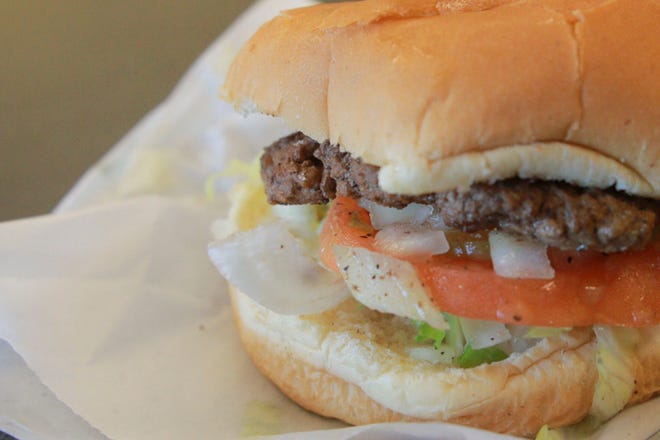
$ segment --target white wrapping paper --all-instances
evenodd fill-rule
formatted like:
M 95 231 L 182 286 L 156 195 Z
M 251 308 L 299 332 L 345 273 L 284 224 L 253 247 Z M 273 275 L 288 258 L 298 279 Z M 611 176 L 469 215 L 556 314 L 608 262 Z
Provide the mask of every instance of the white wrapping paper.
M 309 3 L 303 0 L 264 0 L 256 4 L 202 55 L 166 102 L 149 115 L 81 179 L 52 215 L 0 224 L 0 340 L 0 376 L 0 428 L 22 438 L 106 438 L 127 439 L 232 438 L 344 427 L 341 423 L 311 415 L 290 402 L 258 373 L 242 350 L 233 328 L 225 284 L 209 263 L 205 248 L 211 237 L 208 228 L 213 219 L 222 215 L 227 207 L 222 193 L 232 182 L 220 179 L 215 185 L 220 195 L 211 200 L 204 196 L 204 183 L 232 158 L 251 159 L 259 148 L 288 131 L 279 121 L 265 117 L 242 118 L 216 97 L 227 66 L 238 48 L 259 24 L 280 10 Z M 403 425 L 397 424 L 286 435 L 277 438 L 316 438 L 339 439 L 394 438 L 491 439 L 507 437 L 448 425 Z M 597 438 L 647 437 L 657 430 L 658 399 L 650 405 L 642 406 L 610 423 L 613 433 Z

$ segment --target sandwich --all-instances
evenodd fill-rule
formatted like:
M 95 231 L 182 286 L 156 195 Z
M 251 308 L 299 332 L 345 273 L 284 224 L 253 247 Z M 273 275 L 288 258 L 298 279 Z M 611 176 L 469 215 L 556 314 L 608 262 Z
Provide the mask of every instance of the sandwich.
M 591 426 L 604 422 L 628 406 L 653 398 L 660 389 L 660 100 L 660 5 L 657 1 L 591 0 L 367 0 L 319 5 L 286 11 L 262 27 L 242 48 L 230 69 L 221 95 L 243 113 L 257 112 L 282 118 L 294 132 L 265 148 L 258 164 L 237 166 L 245 177 L 230 195 L 233 203 L 219 239 L 208 247 L 212 261 L 229 281 L 235 320 L 245 348 L 259 369 L 289 397 L 310 411 L 356 424 L 395 421 L 442 421 L 524 436 L 586 420 Z

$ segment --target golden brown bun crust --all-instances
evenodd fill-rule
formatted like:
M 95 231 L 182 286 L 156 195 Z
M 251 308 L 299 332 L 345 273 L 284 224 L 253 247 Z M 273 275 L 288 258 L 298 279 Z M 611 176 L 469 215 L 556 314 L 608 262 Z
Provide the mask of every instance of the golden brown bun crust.
M 229 71 L 223 94 L 238 108 L 280 116 L 291 126 L 319 140 L 329 139 L 367 162 L 382 166 L 381 186 L 389 192 L 420 192 L 466 186 L 476 181 L 490 181 L 514 176 L 561 179 L 578 184 L 602 187 L 613 186 L 637 195 L 660 198 L 660 90 L 657 79 L 660 74 L 660 2 L 653 0 L 453 0 L 369 0 L 362 2 L 328 4 L 288 11 L 264 26 L 246 45 Z M 446 168 L 459 170 L 447 176 Z M 527 155 L 528 148 L 539 150 Z
M 562 341 L 535 347 L 524 354 L 506 361 L 467 370 L 439 368 L 425 362 L 397 356 L 395 347 L 388 342 L 378 342 L 379 326 L 378 321 L 366 322 L 364 313 L 378 313 L 357 310 L 352 303 L 347 314 L 336 314 L 314 320 L 277 315 L 257 305 L 235 289 L 230 288 L 235 320 L 245 348 L 259 369 L 288 396 L 302 406 L 321 415 L 337 418 L 352 424 L 362 424 L 397 421 L 435 420 L 456 423 L 514 435 L 533 436 L 543 425 L 562 426 L 577 422 L 586 415 L 591 405 L 597 376 L 595 343 L 590 330 L 578 330 Z M 630 403 L 648 399 L 659 390 L 660 373 L 657 367 L 659 359 L 657 338 L 647 344 L 644 355 L 634 362 L 638 384 Z M 352 370 L 368 369 L 369 374 L 388 376 L 384 382 L 376 379 L 375 386 L 380 392 L 389 387 L 384 399 L 391 399 L 394 405 L 404 398 L 410 407 L 403 411 L 395 411 L 369 395 L 374 389 L 373 377 L 364 377 L 359 385 L 338 376 L 349 375 Z M 441 409 L 423 417 L 414 413 L 430 403 L 424 400 L 426 396 L 395 395 L 401 390 L 418 389 L 420 385 L 434 384 L 433 405 Z M 332 341 L 340 341 L 338 350 Z

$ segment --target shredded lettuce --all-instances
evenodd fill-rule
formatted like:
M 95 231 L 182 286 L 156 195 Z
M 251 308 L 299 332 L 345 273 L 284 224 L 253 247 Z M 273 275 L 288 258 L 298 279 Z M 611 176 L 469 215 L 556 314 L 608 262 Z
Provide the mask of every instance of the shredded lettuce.
M 218 179 L 231 178 L 238 179 L 238 183 L 234 184 L 228 194 L 231 203 L 227 221 L 216 221 L 212 228 L 215 236 L 220 239 L 235 231 L 245 231 L 253 229 L 269 219 L 277 218 L 283 221 L 289 231 L 297 238 L 301 239 L 307 251 L 314 256 L 317 252 L 320 225 L 327 211 L 327 205 L 268 205 L 265 190 L 260 174 L 260 162 L 256 160 L 249 163 L 237 160 L 232 160 L 225 169 L 208 177 L 205 186 L 206 197 L 212 201 L 216 198 L 215 186 Z
M 229 214 L 229 218 L 232 223 L 238 227 L 238 229 L 244 231 L 253 229 L 259 225 L 263 219 L 270 216 L 271 208 L 268 204 L 262 187 L 255 185 L 248 181 L 236 186 L 229 194 L 230 199 L 239 199 L 246 202 L 232 204 Z
M 544 425 L 539 431 L 536 436 L 534 440 L 563 440 L 566 438 L 562 432 L 558 430 L 551 428 L 547 425 Z
M 434 348 L 438 350 L 445 347 L 449 347 L 452 353 L 460 354 L 453 359 L 457 366 L 464 368 L 472 368 L 482 364 L 496 362 L 507 358 L 509 356 L 505 352 L 495 346 L 479 349 L 473 349 L 471 344 L 464 345 L 465 339 L 461 327 L 461 323 L 462 319 L 453 315 L 445 313 L 445 319 L 449 326 L 449 330 L 444 330 L 438 329 L 422 321 L 412 321 L 418 330 L 415 341 L 419 343 L 428 342 L 432 342 Z
M 492 363 L 506 359 L 508 355 L 497 347 L 490 347 L 479 349 L 473 349 L 470 344 L 468 344 L 461 355 L 456 360 L 459 367 L 464 368 L 472 368 L 485 363 Z
M 600 427 L 602 427 L 602 422 L 598 421 L 592 416 L 588 416 L 580 422 L 573 425 L 557 428 L 553 428 L 545 425 L 540 429 L 535 438 L 535 440 L 590 440 L 601 437 L 596 435 Z
M 559 327 L 555 328 L 551 327 L 544 327 L 534 326 L 529 328 L 523 337 L 528 338 L 544 338 L 557 336 L 563 333 L 571 331 L 573 329 L 570 327 Z
M 267 201 L 263 184 L 260 177 L 260 165 L 258 161 L 250 163 L 232 160 L 224 170 L 209 177 L 206 183 L 206 196 L 212 201 L 215 197 L 215 183 L 218 179 L 227 177 L 242 178 L 243 180 L 234 185 L 228 194 L 231 203 L 227 221 L 225 227 L 228 231 L 235 230 L 244 231 L 252 229 L 259 225 L 266 218 L 271 217 L 271 208 Z M 222 234 L 216 233 L 216 237 Z
M 594 326 L 594 333 L 596 334 L 598 351 L 597 356 L 597 367 L 599 376 L 594 395 L 590 415 L 601 421 L 606 421 L 623 409 L 633 392 L 635 379 L 632 361 L 632 355 L 639 341 L 639 334 L 637 330 L 630 328 L 622 328 L 603 326 Z
M 215 200 L 216 196 L 215 184 L 219 179 L 228 178 L 241 178 L 253 182 L 260 182 L 260 165 L 257 159 L 250 163 L 234 159 L 229 162 L 229 163 L 223 170 L 213 174 L 206 179 L 205 186 L 205 193 L 208 200 Z
M 608 420 L 622 410 L 629 399 L 634 389 L 634 376 L 631 351 L 636 350 L 640 335 L 636 329 L 604 326 L 597 325 L 593 327 L 597 340 L 597 366 L 599 377 L 595 390 L 591 408 L 588 415 L 584 420 L 577 424 L 561 428 L 551 428 L 544 426 L 536 436 L 536 440 L 545 440 L 584 439 L 593 438 L 598 429 Z
M 432 341 L 435 348 L 438 349 L 440 348 L 444 340 L 446 334 L 445 330 L 438 329 L 433 327 L 427 323 L 422 321 L 414 320 L 413 323 L 418 327 L 418 333 L 415 338 L 415 342 L 421 342 Z
M 249 402 L 244 406 L 243 411 L 241 434 L 241 438 L 246 438 L 256 436 L 264 436 L 282 433 L 283 412 L 280 406 L 267 402 L 254 400 Z
M 446 336 L 446 341 L 448 345 L 454 349 L 455 353 L 462 353 L 464 348 L 465 340 L 461 327 L 460 320 L 457 316 L 445 313 L 445 319 L 449 326 L 449 330 Z

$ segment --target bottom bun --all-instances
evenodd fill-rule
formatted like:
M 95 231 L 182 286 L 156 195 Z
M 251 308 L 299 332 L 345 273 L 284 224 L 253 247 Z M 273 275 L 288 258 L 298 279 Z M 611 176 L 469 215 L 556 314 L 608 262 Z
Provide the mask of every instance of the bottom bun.
M 401 318 L 372 311 L 351 300 L 326 313 L 306 316 L 283 316 L 265 309 L 234 288 L 230 288 L 235 319 L 244 346 L 258 368 L 289 397 L 303 407 L 321 415 L 340 419 L 350 424 L 362 424 L 397 421 L 445 421 L 514 435 L 534 436 L 545 423 L 555 427 L 576 423 L 586 416 L 591 406 L 598 375 L 596 363 L 597 348 L 592 329 L 576 329 L 564 335 L 542 340 L 524 352 L 511 355 L 507 360 L 469 369 L 453 368 L 411 358 L 406 350 L 413 346 L 415 329 L 409 322 Z M 655 339 L 644 345 L 644 356 L 633 363 L 637 386 L 631 401 L 646 400 L 659 389 L 657 330 Z

